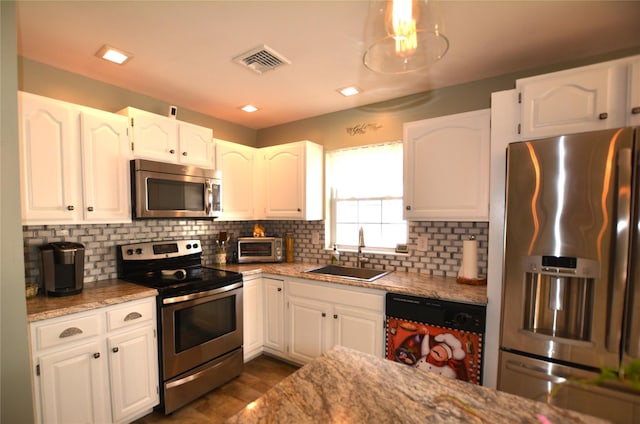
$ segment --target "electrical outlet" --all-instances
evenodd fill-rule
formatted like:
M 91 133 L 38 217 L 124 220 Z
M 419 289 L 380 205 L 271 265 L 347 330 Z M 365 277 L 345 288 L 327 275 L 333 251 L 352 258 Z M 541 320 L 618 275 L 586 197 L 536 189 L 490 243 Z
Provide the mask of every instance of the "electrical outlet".
M 419 236 L 417 242 L 417 250 L 420 251 L 425 251 L 425 252 L 429 250 L 429 243 L 430 237 L 427 233 L 423 235 Z
M 312 235 L 312 244 L 314 244 L 315 245 L 320 243 L 320 241 L 319 236 L 320 238 L 319 232 L 313 232 Z

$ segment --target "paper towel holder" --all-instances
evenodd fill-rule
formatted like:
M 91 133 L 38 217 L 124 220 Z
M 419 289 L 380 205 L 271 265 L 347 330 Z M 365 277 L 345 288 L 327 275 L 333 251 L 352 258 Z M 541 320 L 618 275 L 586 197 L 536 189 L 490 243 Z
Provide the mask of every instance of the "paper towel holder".
M 461 275 L 459 273 L 456 279 L 456 282 L 461 284 L 476 285 L 486 285 L 487 283 L 486 277 L 480 276 L 476 278 L 471 278 L 465 277 Z M 476 239 L 474 235 L 470 235 L 468 239 L 469 240 L 474 240 Z

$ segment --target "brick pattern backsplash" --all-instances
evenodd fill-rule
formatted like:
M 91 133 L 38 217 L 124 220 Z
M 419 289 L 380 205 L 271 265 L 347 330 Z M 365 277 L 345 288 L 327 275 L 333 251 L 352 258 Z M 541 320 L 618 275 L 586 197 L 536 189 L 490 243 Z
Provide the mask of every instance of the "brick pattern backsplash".
M 65 241 L 82 243 L 85 247 L 85 282 L 117 278 L 116 246 L 131 243 L 189 238 L 197 238 L 201 240 L 204 252 L 202 261 L 206 264 L 213 264 L 215 241 L 221 231 L 225 231 L 235 239 L 239 236 L 252 236 L 254 221 L 229 222 L 198 220 L 166 220 L 154 219 L 135 221 L 129 224 L 54 225 L 32 226 L 23 226 L 26 282 L 39 282 L 39 246 L 51 242 Z M 473 235 L 478 241 L 478 262 L 480 275 L 486 275 L 487 269 L 488 235 L 488 222 L 409 222 L 408 254 L 396 254 L 374 253 L 364 249 L 369 260 L 368 267 L 450 277 L 456 276 L 462 260 L 462 241 Z M 325 264 L 330 261 L 331 251 L 324 248 L 325 221 L 259 221 L 265 228 L 266 235 L 283 237 L 288 232 L 293 233 L 295 258 L 297 262 L 307 262 L 313 264 Z M 357 255 L 355 251 L 343 250 L 341 254 L 341 264 L 349 266 L 356 266 Z M 419 236 L 428 236 L 428 248 L 424 251 L 418 249 Z M 233 258 L 234 248 L 228 250 L 229 261 Z M 318 243 L 313 243 L 314 232 L 318 234 Z

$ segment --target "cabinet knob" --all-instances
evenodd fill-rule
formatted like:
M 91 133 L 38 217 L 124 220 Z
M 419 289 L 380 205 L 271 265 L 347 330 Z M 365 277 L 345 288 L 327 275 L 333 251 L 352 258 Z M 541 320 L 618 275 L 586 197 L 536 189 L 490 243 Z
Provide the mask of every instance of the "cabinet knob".
M 72 205 L 68 205 L 67 208 L 68 211 L 72 211 L 74 210 L 74 206 Z
M 333 317 L 334 319 L 338 319 L 338 315 L 336 314 L 334 314 Z
M 182 155 L 186 157 L 188 155 L 186 151 L 181 153 L 183 154 Z
M 634 114 L 640 114 L 640 107 L 634 107 L 631 109 L 631 113 Z
M 282 290 L 282 288 L 278 287 L 277 290 L 279 292 L 283 291 Z
M 97 359 L 100 358 L 100 354 L 101 353 L 97 352 L 93 354 L 93 358 Z
M 326 313 L 323 312 L 321 315 L 322 317 L 326 317 Z
M 297 211 L 300 212 L 301 212 L 301 208 L 297 208 Z
M 113 347 L 112 350 L 112 352 L 117 353 L 119 350 L 119 348 L 117 347 Z
M 90 206 L 86 209 L 90 212 L 93 212 L 94 211 L 94 207 Z
M 172 150 L 169 150 L 170 155 L 171 154 L 175 154 L 175 150 L 174 149 L 170 149 Z
M 600 113 L 602 114 L 598 114 L 600 115 L 598 116 L 600 120 L 604 120 L 608 118 L 608 113 Z
M 408 205 L 404 208 L 408 211 L 412 210 L 411 209 L 411 206 L 409 205 Z

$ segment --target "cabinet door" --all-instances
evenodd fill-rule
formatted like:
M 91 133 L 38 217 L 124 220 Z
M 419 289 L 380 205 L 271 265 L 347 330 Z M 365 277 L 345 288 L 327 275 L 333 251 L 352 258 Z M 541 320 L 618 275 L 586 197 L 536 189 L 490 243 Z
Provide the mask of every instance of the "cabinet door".
M 384 318 L 382 314 L 369 311 L 359 308 L 343 305 L 335 305 L 333 314 L 334 326 L 334 342 L 335 344 L 380 357 L 384 357 L 383 335 L 384 331 Z
M 26 93 L 19 93 L 19 129 L 21 172 L 22 216 L 24 224 L 70 223 L 76 221 L 81 214 L 82 203 L 80 181 L 80 157 L 77 116 L 70 104 Z
M 300 219 L 304 217 L 304 182 L 305 172 L 304 147 L 300 142 L 279 146 L 275 146 L 264 149 L 265 213 L 267 218 L 289 219 L 296 218 Z
M 263 283 L 265 300 L 264 321 L 264 347 L 272 349 L 278 352 L 284 352 L 284 281 L 279 279 L 275 279 L 267 277 L 263 277 Z
M 100 348 L 100 343 L 96 341 L 60 351 L 40 357 L 40 375 L 42 411 L 42 418 L 44 423 L 105 423 L 111 421 L 108 410 L 107 374 L 107 367 Z
M 84 220 L 90 222 L 131 222 L 129 168 L 130 149 L 128 135 L 128 119 L 124 116 L 96 111 L 82 110 L 81 115 L 81 129 L 82 143 L 84 202 Z
M 629 90 L 628 88 L 629 97 L 628 114 L 628 126 L 640 126 L 640 58 L 630 65 Z
M 183 164 L 196 166 L 206 168 L 213 168 L 213 141 L 211 129 L 183 122 L 179 122 L 178 125 L 179 150 L 178 161 Z
M 135 330 L 109 337 L 108 342 L 111 385 L 111 396 L 113 420 L 117 422 L 128 416 L 134 415 L 139 412 L 152 407 L 158 403 L 158 379 L 157 344 L 153 326 L 146 326 Z
M 551 136 L 620 127 L 625 125 L 624 105 L 626 97 L 626 65 L 618 63 L 586 67 L 518 80 L 515 85 L 521 96 L 521 136 L 524 140 Z
M 160 161 L 178 162 L 178 150 L 177 127 L 176 121 L 165 117 L 129 108 L 129 116 L 132 120 L 133 133 L 134 153 L 134 157 Z
M 293 296 L 288 296 L 287 304 L 288 312 L 288 353 L 291 359 L 304 363 L 312 360 L 327 350 L 331 345 L 331 335 L 332 327 L 331 325 L 332 305 L 328 303 L 318 301 L 308 298 L 304 298 Z
M 407 220 L 480 221 L 488 221 L 489 213 L 490 126 L 490 113 L 488 109 L 407 123 L 404 126 L 404 197 L 405 205 L 404 216 Z
M 244 358 L 245 362 L 260 354 L 262 350 L 263 340 L 263 312 L 262 279 L 259 277 L 251 279 L 245 279 L 243 285 L 243 338 Z
M 250 147 L 224 141 L 216 140 L 216 169 L 221 171 L 222 175 L 222 190 L 223 208 L 221 220 L 249 220 L 253 218 L 254 206 L 254 154 L 256 149 Z

